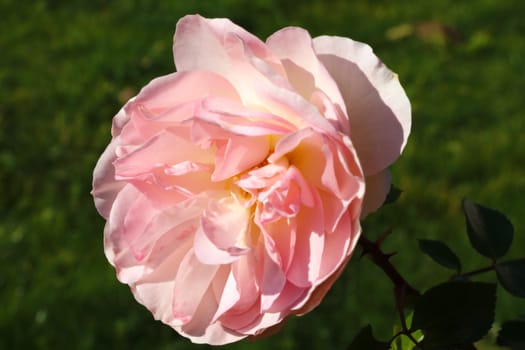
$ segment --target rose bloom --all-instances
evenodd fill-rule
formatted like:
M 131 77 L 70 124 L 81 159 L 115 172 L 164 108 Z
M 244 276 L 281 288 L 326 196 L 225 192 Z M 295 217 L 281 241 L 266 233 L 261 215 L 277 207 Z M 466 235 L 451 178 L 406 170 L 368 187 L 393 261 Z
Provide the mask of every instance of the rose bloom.
M 121 282 L 129 285 L 137 301 L 150 310 L 155 317 L 196 343 L 223 344 L 259 334 L 283 322 L 288 316 L 304 314 L 317 306 L 349 260 L 361 232 L 360 219 L 381 206 L 390 188 L 390 177 L 387 167 L 394 162 L 405 146 L 411 123 L 410 104 L 397 78 L 374 54 L 369 46 L 343 37 L 322 36 L 312 39 L 306 30 L 296 27 L 280 29 L 264 42 L 226 19 L 208 19 L 191 14 L 178 22 L 174 38 L 174 58 L 177 72 L 154 79 L 123 107 L 113 119 L 112 139 L 96 165 L 92 191 L 98 212 L 107 220 L 104 231 L 104 249 Z

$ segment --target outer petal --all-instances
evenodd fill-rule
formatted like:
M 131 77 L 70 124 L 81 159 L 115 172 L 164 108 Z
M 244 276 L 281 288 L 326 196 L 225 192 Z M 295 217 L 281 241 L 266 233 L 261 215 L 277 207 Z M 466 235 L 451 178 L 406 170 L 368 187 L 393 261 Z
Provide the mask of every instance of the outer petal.
M 113 163 L 116 159 L 116 155 L 115 151 L 117 146 L 116 142 L 112 141 L 107 147 L 97 162 L 94 170 L 93 179 L 93 187 L 92 194 L 94 198 L 95 205 L 100 215 L 107 219 L 108 219 L 111 209 L 116 197 L 123 187 L 124 187 L 125 183 L 115 180 L 115 170 Z
M 173 301 L 174 325 L 181 326 L 189 323 L 195 317 L 197 308 L 213 280 L 220 265 L 206 265 L 201 263 L 196 257 L 192 249 L 181 262 L 174 284 Z M 216 312 L 214 310 L 211 316 Z
M 239 38 L 255 56 L 269 64 L 274 71 L 285 77 L 284 70 L 280 62 L 266 46 L 261 40 L 241 27 L 224 18 L 211 19 L 207 19 L 197 15 L 189 15 L 179 20 L 174 38 L 174 53 L 175 63 L 179 71 L 201 69 L 213 71 L 225 74 L 232 68 L 229 53 L 225 50 L 227 41 L 232 35 Z
M 174 286 L 174 280 L 181 262 L 191 248 L 192 241 L 189 237 L 185 237 L 178 245 L 164 262 L 155 269 L 150 275 L 136 283 L 130 284 L 131 289 L 136 299 L 151 311 L 155 319 L 160 320 L 165 323 L 170 324 L 174 323 L 174 316 L 172 307 Z
M 134 103 L 146 105 L 149 109 L 156 110 L 170 108 L 179 104 L 202 98 L 209 95 L 218 96 L 238 100 L 239 96 L 232 85 L 222 77 L 210 71 L 202 71 L 197 70 L 189 72 L 179 72 L 166 75 L 152 80 L 149 84 L 144 87 L 133 101 Z
M 392 72 L 376 57 L 369 46 L 346 38 L 338 37 L 321 36 L 314 39 L 314 46 L 319 58 L 334 78 L 340 89 L 345 100 L 350 121 L 351 137 L 359 156 L 364 172 L 366 176 L 377 174 L 395 161 L 405 146 L 411 128 L 411 110 L 410 103 L 398 80 L 397 75 Z
M 214 313 L 217 308 L 217 301 L 211 289 L 209 289 L 203 297 L 192 321 L 188 324 L 181 327 L 175 327 L 179 332 L 189 338 L 193 342 L 199 344 L 221 345 L 234 342 L 246 337 L 247 336 L 226 328 L 219 322 L 211 323 Z
M 338 105 L 345 114 L 339 114 L 339 118 L 333 121 L 340 124 L 340 129 L 348 133 L 348 120 L 346 116 L 346 109 L 343 98 L 336 83 L 319 59 L 314 51 L 313 46 L 312 39 L 307 31 L 301 28 L 295 27 L 290 27 L 278 31 L 267 39 L 267 45 L 272 51 L 282 62 L 287 74 L 288 78 L 296 90 L 309 101 L 319 89 L 324 92 L 334 104 Z
M 364 199 L 362 207 L 361 219 L 363 219 L 369 214 L 375 211 L 381 207 L 385 200 L 389 192 L 391 183 L 391 176 L 390 171 L 387 169 L 375 175 L 366 177 L 365 179 L 366 183 L 366 190 Z
M 273 56 L 263 42 L 227 20 L 210 20 L 197 16 L 187 16 L 179 21 L 174 38 L 174 49 L 175 63 L 179 71 L 185 71 L 195 69 L 202 69 L 211 71 L 223 76 L 233 85 L 240 94 L 243 103 L 252 108 L 266 111 L 284 118 L 298 127 L 311 126 L 324 131 L 335 132 L 335 128 L 320 113 L 318 109 L 307 100 L 296 92 L 287 79 L 283 68 L 279 60 Z
M 178 22 L 174 38 L 174 59 L 178 71 L 207 70 L 221 75 L 231 82 L 243 96 L 246 103 L 250 101 L 256 96 L 247 88 L 255 82 L 262 82 L 266 80 L 270 80 L 279 85 L 290 87 L 285 77 L 284 70 L 279 60 L 275 57 L 261 40 L 226 19 L 207 19 L 197 15 L 190 15 L 183 18 Z

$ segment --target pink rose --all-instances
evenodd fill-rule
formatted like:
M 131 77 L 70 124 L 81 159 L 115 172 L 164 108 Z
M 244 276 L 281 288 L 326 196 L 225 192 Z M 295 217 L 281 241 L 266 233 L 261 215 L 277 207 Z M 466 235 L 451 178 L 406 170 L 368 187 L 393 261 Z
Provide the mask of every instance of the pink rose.
M 193 15 L 179 20 L 174 38 L 174 55 L 177 72 L 153 80 L 123 107 L 113 120 L 112 140 L 97 163 L 94 173 L 93 194 L 97 210 L 107 221 L 104 232 L 105 253 L 121 282 L 129 285 L 136 299 L 151 311 L 155 317 L 197 343 L 223 344 L 261 333 L 293 314 L 303 314 L 318 305 L 349 259 L 360 234 L 360 218 L 381 206 L 391 184 L 387 168 L 400 154 L 407 140 L 411 122 L 409 102 L 395 74 L 386 68 L 367 45 L 346 38 L 323 36 L 312 39 L 304 29 L 291 27 L 275 32 L 265 43 L 226 19 L 207 19 Z

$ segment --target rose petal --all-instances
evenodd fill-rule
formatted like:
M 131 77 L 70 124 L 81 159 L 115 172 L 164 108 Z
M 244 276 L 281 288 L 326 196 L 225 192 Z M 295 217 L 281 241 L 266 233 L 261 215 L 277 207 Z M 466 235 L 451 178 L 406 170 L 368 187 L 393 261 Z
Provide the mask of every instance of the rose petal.
M 363 202 L 362 207 L 361 219 L 363 219 L 369 214 L 375 211 L 381 207 L 385 201 L 390 189 L 391 183 L 391 176 L 390 171 L 387 169 L 375 175 L 365 177 L 366 185 L 366 190 Z
M 364 188 L 360 166 L 357 162 L 357 158 L 351 145 L 342 143 L 328 137 L 324 137 L 324 146 L 321 148 L 326 159 L 326 164 L 321 179 L 323 185 L 330 190 L 339 198 L 343 200 L 348 200 L 356 195 L 362 197 L 364 194 Z
M 201 69 L 222 71 L 221 66 L 228 64 L 227 54 L 224 50 L 224 42 L 227 37 L 232 34 L 242 40 L 254 55 L 267 62 L 276 71 L 285 76 L 284 72 L 279 60 L 274 57 L 272 53 L 261 40 L 241 27 L 224 18 L 208 19 L 202 17 L 198 15 L 189 15 L 182 18 L 178 21 L 174 39 L 174 51 L 175 63 L 179 71 Z
M 303 288 L 295 286 L 293 283 L 288 282 L 283 289 L 279 296 L 268 310 L 268 312 L 273 313 L 287 312 L 289 310 L 307 296 L 308 288 Z
M 214 313 L 217 308 L 217 303 L 212 290 L 209 288 L 205 295 L 203 296 L 199 306 L 195 313 L 195 317 L 188 323 L 179 328 L 180 333 L 187 336 L 192 342 L 200 344 L 205 343 L 212 345 L 221 345 L 240 340 L 247 336 L 226 328 L 225 329 L 221 323 L 211 323 Z
M 232 264 L 232 271 L 237 287 L 240 296 L 238 300 L 228 313 L 229 314 L 235 314 L 248 311 L 254 304 L 258 302 L 260 294 L 260 290 L 256 277 L 258 262 L 256 261 L 255 254 L 248 254 L 243 256 Z
M 338 123 L 341 130 L 348 133 L 348 120 L 346 116 L 346 108 L 342 97 L 337 85 L 322 63 L 319 60 L 313 48 L 312 39 L 307 31 L 301 28 L 295 27 L 290 27 L 278 31 L 272 35 L 267 40 L 267 44 L 270 49 L 281 61 L 286 71 L 288 78 L 294 87 L 304 98 L 308 99 L 319 90 L 325 93 L 331 102 L 337 105 L 344 113 L 340 119 L 337 115 L 327 115 L 328 118 Z
M 249 223 L 249 210 L 240 205 L 231 197 L 227 197 L 216 201 L 210 201 L 208 207 L 201 217 L 201 224 L 195 236 L 195 253 L 198 260 L 204 264 L 230 264 L 249 252 L 249 248 L 245 240 L 248 235 Z
M 191 247 L 192 241 L 188 235 L 186 238 L 180 241 L 176 249 L 172 251 L 170 255 L 145 278 L 141 279 L 138 283 L 131 284 L 131 289 L 137 301 L 146 306 L 152 313 L 155 319 L 156 319 L 171 325 L 174 321 L 172 309 L 173 295 L 175 284 L 174 280 L 182 260 L 188 253 Z
M 232 84 L 219 75 L 212 71 L 195 70 L 188 72 L 182 71 L 155 78 L 143 88 L 132 102 L 135 104 L 148 106 L 149 109 L 155 112 L 171 108 L 175 106 L 199 99 L 209 95 L 222 97 L 234 100 L 239 100 L 239 96 Z M 204 80 L 207 84 L 202 84 Z
M 175 279 L 172 308 L 174 316 L 174 320 L 173 325 L 180 326 L 187 324 L 192 320 L 199 305 L 214 277 L 220 265 L 209 265 L 203 264 L 197 259 L 192 248 L 182 261 L 180 265 L 179 270 Z
M 239 135 L 253 136 L 272 135 L 279 135 L 295 131 L 296 127 L 288 121 L 276 115 L 251 109 L 239 104 L 226 99 L 215 97 L 209 97 L 202 100 L 200 105 L 195 112 L 195 116 L 199 119 L 216 125 L 229 132 Z
M 132 243 L 139 236 L 141 231 L 147 223 L 155 215 L 155 210 L 149 206 L 147 201 L 137 189 L 133 185 L 128 184 L 120 191 L 115 200 L 114 205 L 107 220 L 104 232 L 104 248 L 106 256 L 111 263 L 116 267 L 118 279 L 124 283 L 132 283 L 139 279 L 147 272 L 147 268 L 142 264 L 137 262 L 145 256 L 139 252 L 133 250 Z M 141 216 L 136 219 L 137 226 L 132 226 L 126 225 L 126 220 L 130 222 L 129 215 L 130 211 L 134 212 L 138 208 L 142 208 Z
M 346 259 L 350 251 L 350 244 L 356 242 L 358 234 L 352 224 L 352 220 L 348 212 L 342 215 L 342 216 L 335 230 L 325 235 L 324 244 L 324 248 L 319 275 L 319 280 L 323 281 L 337 270 L 337 269 Z
M 178 72 L 153 80 L 125 105 L 113 119 L 112 140 L 96 167 L 92 185 L 97 210 L 108 219 L 103 233 L 106 257 L 115 267 L 118 279 L 129 284 L 136 299 L 150 310 L 154 316 L 194 342 L 221 345 L 274 330 L 290 315 L 309 311 L 317 305 L 339 275 L 354 249 L 360 233 L 360 218 L 383 203 L 389 177 L 384 170 L 403 148 L 410 125 L 410 107 L 403 98 L 404 93 L 390 71 L 382 66 L 368 47 L 345 39 L 322 37 L 312 40 L 308 32 L 299 28 L 287 28 L 276 33 L 265 43 L 226 19 L 209 20 L 194 14 L 183 18 L 178 24 L 174 39 L 174 54 Z
M 242 312 L 236 313 L 229 312 L 221 318 L 221 323 L 225 328 L 235 330 L 243 334 L 248 335 L 245 330 L 245 329 L 258 322 L 262 319 L 262 315 L 260 311 L 260 302 L 258 299 L 250 308 Z
M 216 311 L 213 317 L 212 323 L 216 322 L 221 316 L 232 308 L 235 304 L 239 302 L 241 296 L 238 285 L 233 272 L 230 265 L 226 265 L 220 268 L 226 271 L 226 282 L 221 287 L 216 287 L 216 283 L 213 284 L 214 289 L 215 297 L 218 302 L 218 306 Z
M 233 134 L 216 125 L 195 118 L 192 122 L 192 141 L 202 147 L 211 147 L 212 145 L 216 148 L 214 164 L 215 162 L 215 168 L 211 176 L 211 180 L 216 182 L 225 180 L 251 168 L 264 161 L 268 153 L 270 146 L 270 141 L 268 137 L 262 136 L 246 136 Z
M 377 174 L 395 161 L 405 146 L 410 131 L 411 121 L 411 112 L 410 103 L 398 80 L 397 75 L 393 73 L 376 57 L 369 46 L 346 38 L 325 36 L 314 38 L 314 48 L 319 58 L 335 80 L 345 100 L 350 123 L 352 141 L 357 151 L 363 169 L 366 176 Z
M 261 285 L 260 283 L 261 299 L 260 312 L 264 313 L 273 303 L 279 296 L 286 283 L 286 277 L 282 268 L 282 263 L 276 250 L 273 241 L 268 235 L 264 237 L 265 242 L 264 247 Z
M 249 102 L 254 97 L 247 88 L 258 81 L 272 80 L 274 83 L 287 85 L 286 76 L 279 60 L 275 58 L 262 41 L 227 19 L 217 19 L 209 20 L 197 15 L 190 15 L 179 20 L 174 37 L 174 44 L 173 48 L 175 63 L 178 71 L 205 70 L 213 72 L 223 76 L 235 86 L 237 90 L 243 94 L 243 102 Z
M 113 163 L 116 159 L 115 149 L 117 145 L 115 141 L 112 141 L 106 148 L 96 164 L 93 175 L 93 188 L 92 193 L 97 210 L 101 216 L 108 220 L 111 209 L 116 197 L 125 185 L 125 183 L 115 180 L 115 170 Z

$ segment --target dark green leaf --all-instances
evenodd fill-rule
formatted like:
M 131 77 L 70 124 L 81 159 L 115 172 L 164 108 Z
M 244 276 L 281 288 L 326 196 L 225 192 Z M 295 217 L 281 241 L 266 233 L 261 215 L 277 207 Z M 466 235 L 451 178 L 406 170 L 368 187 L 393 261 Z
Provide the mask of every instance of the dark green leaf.
M 465 346 L 482 338 L 489 330 L 493 322 L 496 296 L 496 285 L 482 282 L 446 282 L 430 289 L 420 297 L 416 305 L 411 330 L 422 329 L 425 335 L 422 344 L 423 349 L 444 349 Z
M 467 344 L 459 348 L 457 349 L 459 350 L 474 350 L 478 349 L 473 345 L 475 344 Z
M 390 350 L 390 345 L 386 342 L 382 342 L 375 339 L 372 333 L 372 329 L 370 325 L 368 325 L 360 331 L 348 348 L 348 350 L 361 350 L 365 349 L 370 350 Z
M 457 270 L 459 272 L 461 269 L 461 264 L 456 254 L 444 243 L 440 241 L 432 240 L 428 240 L 421 239 L 419 242 L 419 246 L 421 251 L 431 257 L 434 261 L 443 266 L 448 268 Z
M 500 283 L 507 291 L 513 295 L 518 297 L 525 298 L 525 260 L 518 260 L 508 261 L 503 263 L 499 263 L 495 265 L 495 269 Z
M 403 191 L 393 185 L 391 185 L 390 190 L 387 196 L 383 205 L 390 204 L 391 204 L 397 201 L 402 193 Z
M 502 327 L 499 332 L 497 339 L 497 344 L 503 346 L 507 346 L 514 350 L 520 350 L 525 349 L 525 321 L 508 321 L 503 323 Z
M 481 254 L 494 260 L 498 259 L 506 254 L 512 242 L 514 229 L 512 224 L 504 214 L 496 210 L 479 205 L 465 198 L 462 203 L 465 216 L 468 235 L 472 246 Z

